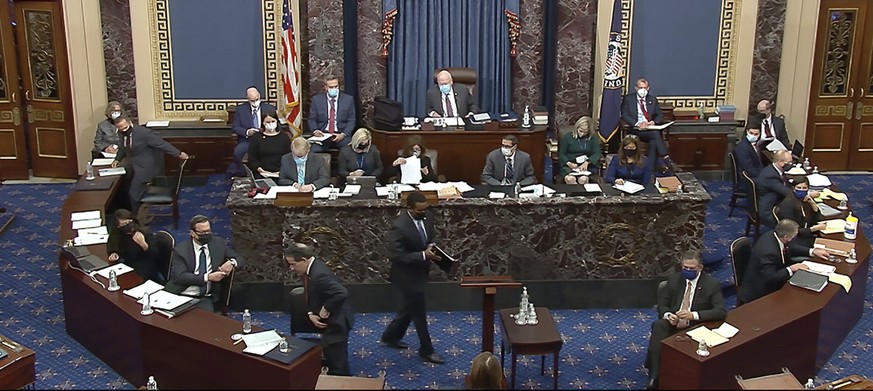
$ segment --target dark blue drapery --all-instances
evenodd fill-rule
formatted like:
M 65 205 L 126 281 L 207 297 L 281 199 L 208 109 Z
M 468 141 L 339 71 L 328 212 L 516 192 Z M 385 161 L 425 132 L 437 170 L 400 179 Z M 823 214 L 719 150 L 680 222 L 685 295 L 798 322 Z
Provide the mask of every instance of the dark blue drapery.
M 510 110 L 510 47 L 507 21 L 504 11 L 509 3 L 517 4 L 517 0 L 396 0 L 397 13 L 393 28 L 393 38 L 388 50 L 387 94 L 389 98 L 403 102 L 405 115 L 425 117 L 425 92 L 434 84 L 433 73 L 435 69 L 446 67 L 467 67 L 475 69 L 478 75 L 477 86 L 478 100 L 483 111 L 498 113 Z

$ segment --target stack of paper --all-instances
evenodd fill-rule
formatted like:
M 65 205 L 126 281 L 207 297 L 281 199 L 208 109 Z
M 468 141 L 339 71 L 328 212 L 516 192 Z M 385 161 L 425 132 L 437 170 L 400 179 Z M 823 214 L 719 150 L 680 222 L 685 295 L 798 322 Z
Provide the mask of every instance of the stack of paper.
M 124 167 L 117 167 L 115 168 L 107 168 L 99 169 L 98 172 L 101 177 L 110 176 L 125 175 L 126 171 Z
M 639 184 L 629 181 L 624 181 L 623 185 L 616 185 L 618 184 L 613 185 L 613 188 L 623 191 L 627 193 L 632 194 L 642 191 L 645 187 Z
M 115 159 L 117 155 L 116 153 L 102 152 L 101 153 L 104 158 L 110 158 L 114 160 Z
M 262 356 L 272 350 L 278 345 L 282 338 L 275 330 L 270 330 L 256 333 L 244 334 L 242 338 L 246 345 L 246 347 L 243 352 Z
M 155 309 L 170 311 L 192 300 L 192 298 L 171 293 L 164 290 L 159 290 L 149 295 L 151 307 Z M 139 300 L 141 303 L 142 299 Z
M 782 150 L 787 150 L 787 148 L 782 142 L 777 139 L 774 139 L 766 146 L 767 150 L 774 152 Z M 810 186 L 812 186 L 811 184 L 810 182 Z
M 807 177 L 810 187 L 826 187 L 831 186 L 831 182 L 827 176 L 820 174 L 812 174 Z
M 98 270 L 94 272 L 95 274 L 103 277 L 109 280 L 110 271 L 116 271 L 116 276 L 120 276 L 126 273 L 133 271 L 133 268 L 121 262 L 115 264 Z
M 849 292 L 852 286 L 852 280 L 847 276 L 842 274 L 836 273 L 836 267 L 832 265 L 828 265 L 816 262 L 808 261 L 804 261 L 803 264 L 807 266 L 811 272 L 828 276 L 828 281 L 842 286 L 847 293 Z
M 717 328 L 711 330 L 704 326 L 701 326 L 686 332 L 687 335 L 697 342 L 705 341 L 707 346 L 712 347 L 728 342 L 728 340 L 736 335 L 740 330 L 726 322 Z
M 343 190 L 342 193 L 351 194 L 358 194 L 360 191 L 362 186 L 361 185 L 347 184 Z
M 73 239 L 75 245 L 88 245 L 106 243 L 108 240 L 108 231 L 106 227 L 102 225 L 101 211 L 97 210 L 78 212 L 71 213 L 71 220 L 72 228 L 77 230 L 77 237 Z
M 133 298 L 139 301 L 147 293 L 151 295 L 158 291 L 162 290 L 165 287 L 151 280 L 146 280 L 145 282 L 136 287 L 123 291 L 124 294 Z
M 293 186 L 274 186 L 269 188 L 268 192 L 265 194 L 260 193 L 256 195 L 253 199 L 276 199 L 276 193 L 287 193 L 298 192 L 299 190 Z
M 845 219 L 835 219 L 833 220 L 829 220 L 822 222 L 826 224 L 826 227 L 820 231 L 823 234 L 841 233 L 844 232 L 846 223 Z

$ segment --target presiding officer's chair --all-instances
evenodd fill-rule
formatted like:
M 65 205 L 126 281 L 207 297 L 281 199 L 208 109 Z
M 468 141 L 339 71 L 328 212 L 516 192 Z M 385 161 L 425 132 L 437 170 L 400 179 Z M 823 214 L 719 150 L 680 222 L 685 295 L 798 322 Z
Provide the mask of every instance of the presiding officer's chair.
M 751 245 L 748 237 L 743 236 L 734 240 L 730 246 L 730 253 L 732 264 L 733 275 L 736 288 L 737 300 L 737 306 L 743 305 L 739 294 L 746 269 L 750 260 L 751 250 Z
M 476 96 L 477 72 L 473 68 L 459 67 L 453 67 L 451 68 L 439 68 L 435 70 L 433 79 L 435 85 L 437 82 L 437 75 L 440 71 L 445 70 L 451 74 L 453 83 L 457 83 L 465 85 L 469 90 L 471 95 Z

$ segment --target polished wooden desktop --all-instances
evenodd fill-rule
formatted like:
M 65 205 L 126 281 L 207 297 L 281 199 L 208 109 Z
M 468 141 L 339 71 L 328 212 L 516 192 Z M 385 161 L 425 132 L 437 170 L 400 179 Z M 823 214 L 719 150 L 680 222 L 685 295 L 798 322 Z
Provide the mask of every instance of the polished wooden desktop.
M 0 389 L 6 390 L 19 389 L 35 385 L 35 354 L 33 350 L 20 345 L 4 336 L 0 335 L 0 348 L 6 351 L 8 355 L 4 358 L 0 359 Z M 16 352 L 14 348 L 20 348 L 20 351 Z
M 80 271 L 73 268 L 67 258 L 61 254 L 59 261 L 67 333 L 136 387 L 146 384 L 148 376 L 154 376 L 162 388 L 219 389 L 311 389 L 315 387 L 321 364 L 321 347 L 315 346 L 294 362 L 287 365 L 262 357 L 243 353 L 244 344 L 234 345 L 229 336 L 242 330 L 241 322 L 199 309 L 194 309 L 178 317 L 170 319 L 157 313 L 147 316 L 140 315 L 141 305 L 121 292 L 144 282 L 136 273 L 126 273 L 117 279 L 122 289 L 112 293 Z M 61 241 L 74 237 L 70 221 L 70 213 L 100 209 L 103 219 L 118 185 L 117 179 L 111 189 L 104 191 L 73 191 L 64 203 L 61 219 Z M 105 245 L 88 246 L 91 253 L 106 259 Z M 109 283 L 101 277 L 96 277 L 104 285 Z

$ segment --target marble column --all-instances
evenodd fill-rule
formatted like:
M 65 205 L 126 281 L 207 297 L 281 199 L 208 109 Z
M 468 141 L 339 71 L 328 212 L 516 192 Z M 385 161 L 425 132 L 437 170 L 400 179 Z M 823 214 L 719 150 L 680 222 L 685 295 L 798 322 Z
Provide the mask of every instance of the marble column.
M 382 58 L 379 52 L 382 42 L 382 0 L 358 0 L 358 91 L 363 122 L 368 124 L 371 114 L 371 103 L 376 96 L 386 96 L 387 68 L 386 60 Z
M 758 5 L 754 51 L 749 104 L 753 107 L 762 99 L 768 99 L 776 101 L 781 58 L 787 0 L 759 0 Z
M 133 56 L 133 47 L 130 16 L 129 0 L 100 0 L 101 19 L 108 100 L 120 102 L 127 114 L 133 118 L 138 118 L 135 74 Z
M 582 115 L 591 115 L 594 77 L 594 57 L 596 41 L 597 0 L 558 0 L 557 61 L 555 84 L 556 95 L 555 100 L 555 123 L 559 125 L 571 125 Z
M 541 1 L 527 0 L 520 0 L 519 18 L 521 25 L 518 47 L 518 55 L 512 60 L 511 81 L 512 94 L 511 103 L 512 110 L 520 114 L 526 104 L 537 106 L 542 105 L 542 83 L 543 63 L 542 59 L 543 41 L 543 9 Z

